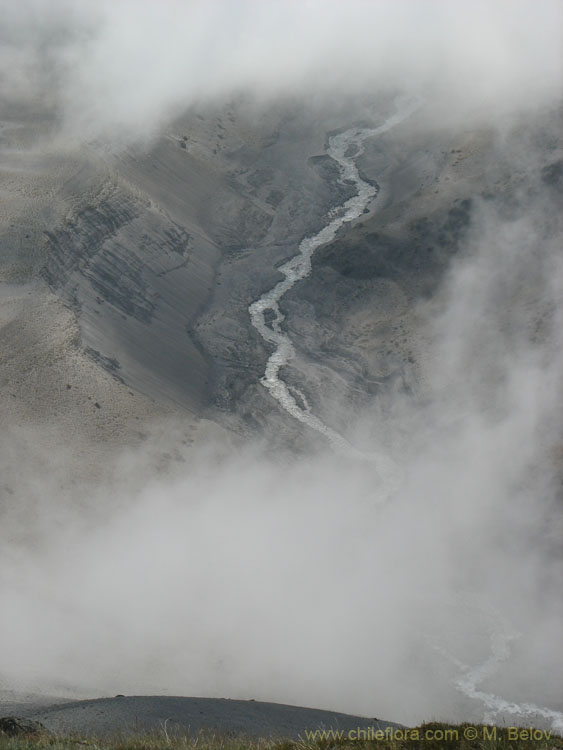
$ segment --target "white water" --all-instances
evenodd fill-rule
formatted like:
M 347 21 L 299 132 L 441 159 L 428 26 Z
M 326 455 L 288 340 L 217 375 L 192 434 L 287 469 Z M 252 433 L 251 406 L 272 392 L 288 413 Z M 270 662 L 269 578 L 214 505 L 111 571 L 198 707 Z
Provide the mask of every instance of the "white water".
M 505 723 L 512 717 L 522 720 L 528 720 L 532 724 L 534 720 L 541 719 L 551 722 L 551 729 L 559 733 L 563 733 L 563 713 L 528 702 L 518 703 L 505 699 L 481 688 L 482 683 L 494 676 L 511 655 L 511 642 L 521 636 L 490 606 L 469 601 L 467 596 L 466 601 L 461 603 L 460 610 L 466 607 L 473 611 L 478 610 L 487 617 L 491 650 L 489 656 L 475 666 L 469 666 L 439 646 L 434 646 L 435 650 L 454 664 L 459 671 L 459 675 L 454 682 L 456 689 L 468 698 L 481 702 L 485 706 L 484 722 L 490 724 L 497 723 L 501 720 Z
M 298 248 L 298 253 L 278 269 L 285 277 L 249 307 L 251 321 L 264 340 L 274 345 L 275 349 L 269 358 L 261 382 L 285 410 L 295 418 L 326 437 L 335 449 L 346 454 L 374 462 L 386 495 L 390 494 L 399 482 L 398 468 L 390 458 L 382 454 L 366 454 L 355 448 L 342 436 L 313 414 L 304 395 L 296 388 L 288 385 L 280 378 L 280 371 L 296 354 L 289 336 L 280 328 L 284 317 L 279 308 L 279 301 L 295 284 L 311 273 L 313 253 L 320 247 L 332 241 L 343 224 L 359 217 L 367 206 L 377 195 L 378 188 L 361 179 L 355 160 L 362 152 L 365 140 L 382 134 L 409 117 L 420 106 L 418 101 L 410 99 L 397 101 L 397 112 L 377 128 L 353 128 L 330 137 L 327 152 L 340 166 L 340 180 L 356 186 L 356 194 L 342 205 L 331 209 L 328 222 L 316 235 L 304 238 Z M 272 311 L 271 328 L 265 321 L 265 311 Z M 297 394 L 303 406 L 299 405 L 293 394 Z M 345 155 L 353 152 L 353 156 Z
M 551 721 L 551 728 L 559 733 L 563 733 L 563 713 L 527 702 L 519 703 L 508 701 L 492 693 L 479 689 L 480 684 L 497 672 L 502 662 L 510 658 L 510 645 L 511 636 L 506 637 L 503 633 L 491 634 L 491 655 L 482 663 L 475 667 L 471 667 L 456 661 L 463 674 L 455 682 L 456 688 L 468 697 L 480 701 L 486 708 L 485 721 L 492 724 L 501 717 L 505 719 L 509 716 L 532 720 L 540 718 Z

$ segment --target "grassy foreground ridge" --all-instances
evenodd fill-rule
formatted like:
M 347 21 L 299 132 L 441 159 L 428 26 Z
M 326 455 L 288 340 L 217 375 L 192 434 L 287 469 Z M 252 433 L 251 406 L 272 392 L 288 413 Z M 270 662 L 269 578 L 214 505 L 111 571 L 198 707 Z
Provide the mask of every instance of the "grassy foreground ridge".
M 63 736 L 49 733 L 17 735 L 13 737 L 0 733 L 0 750 L 77 750 L 81 746 L 90 750 L 245 750 L 339 750 L 344 747 L 353 750 L 365 750 L 378 748 L 393 750 L 447 750 L 458 748 L 465 750 L 563 750 L 563 738 L 549 731 L 530 728 L 460 724 L 428 723 L 419 727 L 400 730 L 390 729 L 377 733 L 375 729 L 360 729 L 347 732 L 312 730 L 301 740 L 280 740 L 241 738 L 226 734 L 200 733 L 195 738 L 171 735 L 166 730 L 142 735 L 100 739 L 75 736 Z

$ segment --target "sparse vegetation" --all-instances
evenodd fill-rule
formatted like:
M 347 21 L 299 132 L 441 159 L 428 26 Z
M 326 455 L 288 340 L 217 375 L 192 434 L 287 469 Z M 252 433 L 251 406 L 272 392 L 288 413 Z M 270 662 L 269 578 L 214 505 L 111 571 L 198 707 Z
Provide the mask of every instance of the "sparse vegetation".
M 65 737 L 50 733 L 10 736 L 0 733 L 0 750 L 78 750 L 79 745 L 90 750 L 243 750 L 247 748 L 251 750 L 373 750 L 494 750 L 563 750 L 563 738 L 548 731 L 500 727 L 428 723 L 416 729 L 396 730 L 394 736 L 389 729 L 388 734 L 380 739 L 350 738 L 335 732 L 318 733 L 316 739 L 280 740 L 244 738 L 227 734 L 201 733 L 194 737 L 173 735 L 164 727 L 162 731 L 138 736 L 121 736 L 111 739 L 84 738 L 77 736 Z

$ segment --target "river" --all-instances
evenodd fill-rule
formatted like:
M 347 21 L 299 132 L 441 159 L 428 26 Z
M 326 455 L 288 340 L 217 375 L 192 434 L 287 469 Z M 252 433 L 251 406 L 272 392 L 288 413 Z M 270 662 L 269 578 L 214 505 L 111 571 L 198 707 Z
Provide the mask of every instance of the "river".
M 374 462 L 377 473 L 385 490 L 382 494 L 388 496 L 399 482 L 398 468 L 389 456 L 378 453 L 366 454 L 353 446 L 343 437 L 313 413 L 304 394 L 295 387 L 287 384 L 280 376 L 280 369 L 289 363 L 296 355 L 291 339 L 282 327 L 284 317 L 280 310 L 279 303 L 282 298 L 293 286 L 311 273 L 313 255 L 318 248 L 331 242 L 344 224 L 357 219 L 377 196 L 379 188 L 361 178 L 356 161 L 363 151 L 364 143 L 368 138 L 374 138 L 386 132 L 408 118 L 420 105 L 418 100 L 402 98 L 396 101 L 396 112 L 381 125 L 373 128 L 351 128 L 329 138 L 327 153 L 339 165 L 341 182 L 355 186 L 356 194 L 329 212 L 326 225 L 315 235 L 306 237 L 299 244 L 297 254 L 278 268 L 284 278 L 249 306 L 249 311 L 252 323 L 265 341 L 273 345 L 274 349 L 268 360 L 261 382 L 286 412 L 315 431 L 325 436 L 333 447 L 340 452 Z

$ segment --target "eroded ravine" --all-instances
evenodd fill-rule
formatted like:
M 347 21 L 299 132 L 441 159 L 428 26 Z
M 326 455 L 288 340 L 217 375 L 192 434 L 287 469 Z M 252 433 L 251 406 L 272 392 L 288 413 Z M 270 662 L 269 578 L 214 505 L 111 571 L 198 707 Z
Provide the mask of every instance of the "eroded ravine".
M 341 435 L 324 422 L 311 411 L 306 398 L 296 387 L 288 385 L 280 376 L 280 370 L 294 358 L 295 352 L 291 339 L 282 328 L 284 317 L 280 310 L 279 301 L 293 286 L 311 273 L 313 255 L 318 248 L 332 241 L 342 225 L 359 217 L 371 201 L 377 196 L 378 188 L 361 178 L 356 161 L 362 152 L 365 140 L 383 134 L 410 116 L 419 106 L 419 102 L 412 99 L 403 99 L 396 102 L 397 111 L 380 126 L 375 128 L 352 128 L 330 137 L 327 153 L 339 165 L 341 181 L 356 188 L 356 194 L 330 211 L 327 224 L 315 235 L 304 238 L 299 245 L 297 254 L 278 268 L 284 278 L 249 306 L 249 311 L 252 323 L 265 341 L 275 347 L 268 360 L 261 382 L 284 410 L 293 417 L 327 438 L 331 445 L 341 452 L 373 461 L 381 480 L 383 495 L 388 496 L 398 482 L 398 470 L 394 462 L 386 455 L 375 453 L 367 454 L 355 448 Z
M 286 383 L 280 376 L 280 370 L 295 357 L 295 350 L 289 336 L 282 328 L 284 317 L 279 308 L 280 299 L 295 285 L 312 272 L 312 257 L 317 249 L 333 240 L 342 225 L 359 217 L 378 193 L 378 187 L 362 179 L 356 163 L 363 150 L 365 140 L 382 134 L 409 117 L 420 105 L 418 100 L 407 99 L 397 101 L 397 112 L 377 128 L 353 128 L 330 137 L 327 152 L 339 165 L 341 181 L 354 186 L 357 194 L 330 211 L 327 224 L 316 234 L 302 239 L 297 254 L 278 268 L 284 278 L 248 307 L 252 323 L 263 339 L 274 347 L 260 381 L 282 408 L 294 418 L 326 437 L 333 447 L 339 452 L 373 462 L 380 479 L 380 485 L 377 493 L 379 503 L 393 495 L 401 482 L 400 469 L 390 457 L 381 453 L 366 453 L 354 447 L 342 436 L 313 413 L 305 396 L 299 389 Z M 515 703 L 480 689 L 481 683 L 491 676 L 510 655 L 510 641 L 513 636 L 497 623 L 491 632 L 492 653 L 484 662 L 473 667 L 463 664 L 437 646 L 437 650 L 454 662 L 460 673 L 454 683 L 457 690 L 470 699 L 480 701 L 486 710 L 485 721 L 497 720 L 501 717 L 515 717 L 520 720 L 543 719 L 549 721 L 556 731 L 563 731 L 563 713 L 530 703 Z

